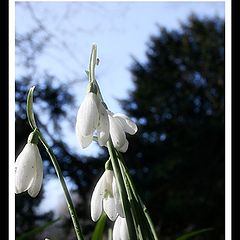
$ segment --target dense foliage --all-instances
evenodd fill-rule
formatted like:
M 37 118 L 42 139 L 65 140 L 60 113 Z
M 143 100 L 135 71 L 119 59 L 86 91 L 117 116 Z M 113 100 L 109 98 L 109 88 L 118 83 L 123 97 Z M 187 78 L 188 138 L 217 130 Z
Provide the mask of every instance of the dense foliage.
M 137 136 L 132 137 L 130 147 L 127 154 L 128 162 L 131 166 L 134 178 L 149 208 L 162 239 L 172 238 L 184 231 L 209 227 L 213 227 L 214 231 L 203 239 L 224 239 L 224 187 L 225 181 L 224 174 L 225 168 L 224 135 L 224 21 L 218 18 L 206 19 L 200 19 L 195 16 L 191 16 L 188 22 L 181 24 L 181 28 L 176 31 L 170 31 L 165 28 L 159 28 L 159 35 L 151 38 L 148 44 L 146 55 L 146 62 L 142 63 L 136 60 L 131 68 L 135 89 L 131 92 L 128 100 L 123 102 L 123 106 L 127 113 L 136 119 L 139 127 L 139 131 Z

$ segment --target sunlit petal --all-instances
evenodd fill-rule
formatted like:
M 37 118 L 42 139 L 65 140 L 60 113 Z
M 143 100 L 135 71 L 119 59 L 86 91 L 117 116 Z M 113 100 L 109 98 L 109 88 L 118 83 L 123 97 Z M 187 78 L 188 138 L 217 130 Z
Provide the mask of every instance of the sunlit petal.
M 102 210 L 102 201 L 104 193 L 103 184 L 104 179 L 104 175 L 103 174 L 97 183 L 94 189 L 91 200 L 91 216 L 92 220 L 96 222 L 99 218 L 101 216 Z
M 99 119 L 98 107 L 97 106 L 99 101 L 100 101 L 96 94 L 89 92 L 85 97 L 78 111 L 77 116 L 77 121 L 76 128 L 78 129 L 78 133 L 82 136 L 87 136 L 92 135 L 94 130 L 96 129 Z
M 119 113 L 117 113 L 113 115 L 113 117 L 118 119 L 121 122 L 123 130 L 128 133 L 132 135 L 136 133 L 138 129 L 137 130 L 137 125 L 128 117 L 126 115 Z
M 38 148 L 37 145 L 33 144 L 36 146 L 34 146 L 35 150 L 34 149 L 35 155 L 35 166 L 34 177 L 29 189 L 28 190 L 29 195 L 32 197 L 36 197 L 38 194 L 40 190 L 42 185 L 43 175 L 43 165 L 41 156 Z
M 85 136 L 81 135 L 81 133 L 78 127 L 78 122 L 77 120 L 76 128 L 76 132 L 77 138 L 81 147 L 84 148 L 88 147 L 92 141 L 93 137 L 93 135 L 91 134 L 87 136 Z
M 99 124 L 97 128 L 98 134 L 98 142 L 100 146 L 104 146 L 108 140 L 109 138 L 109 121 L 107 112 L 103 105 L 100 103 L 98 108 L 99 112 Z
M 120 152 L 126 152 L 128 148 L 129 143 L 127 139 L 126 139 L 125 143 L 122 147 L 118 149 Z
M 114 176 L 112 184 L 113 195 L 115 203 L 115 206 L 118 214 L 122 217 L 124 217 L 124 213 L 122 204 L 119 192 L 117 186 L 117 184 Z
M 110 133 L 113 143 L 114 147 L 118 150 L 122 148 L 125 145 L 126 141 L 126 136 L 124 131 L 119 120 L 118 119 L 114 119 L 110 114 L 109 117 L 110 129 Z
M 121 217 L 117 217 L 117 218 L 114 224 L 113 231 L 113 240 L 121 240 L 120 235 L 121 220 Z
M 33 180 L 34 176 L 34 171 L 36 170 L 35 159 L 35 148 L 35 144 L 29 143 L 27 143 L 22 151 L 17 158 L 15 164 L 15 187 L 16 193 L 20 193 L 26 191 L 30 186 Z
M 117 216 L 117 212 L 116 210 L 114 198 L 109 195 L 106 197 L 104 197 L 103 202 L 103 207 L 105 212 L 111 221 L 114 221 L 115 220 Z
M 128 240 L 130 239 L 129 236 L 127 225 L 126 220 L 125 218 L 121 218 L 120 231 L 120 239 L 123 240 Z

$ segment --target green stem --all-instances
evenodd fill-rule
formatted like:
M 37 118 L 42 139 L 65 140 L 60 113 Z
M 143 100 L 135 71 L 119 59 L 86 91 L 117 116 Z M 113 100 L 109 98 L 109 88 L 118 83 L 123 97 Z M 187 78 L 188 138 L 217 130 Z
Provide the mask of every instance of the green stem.
M 78 240 L 82 240 L 84 239 L 83 235 L 81 231 L 80 224 L 79 224 L 77 215 L 69 192 L 67 187 L 59 165 L 57 160 L 53 152 L 44 139 L 40 132 L 39 133 L 39 138 L 41 142 L 45 148 L 53 164 L 57 175 L 60 181 L 64 194 L 66 200 L 70 215 L 71 216 L 75 231 L 76 235 Z
M 140 202 L 142 206 L 143 210 L 148 222 L 151 229 L 151 231 L 154 237 L 154 240 L 158 240 L 157 234 L 156 234 L 154 226 L 150 216 L 146 207 L 143 203 L 140 197 Z
M 108 230 L 108 240 L 112 240 L 112 229 L 110 227 Z
M 60 181 L 64 194 L 66 200 L 70 215 L 71 216 L 76 235 L 78 240 L 84 240 L 81 230 L 77 215 L 70 195 L 63 176 L 59 165 L 55 156 L 53 152 L 45 140 L 37 127 L 34 116 L 33 107 L 33 92 L 35 87 L 33 87 L 29 90 L 27 98 L 27 115 L 29 123 L 35 134 L 37 133 L 39 138 L 41 142 L 45 148 L 54 166 L 57 175 Z
M 97 48 L 96 44 L 93 44 L 92 47 L 91 55 L 90 56 L 89 71 L 89 79 L 91 83 L 92 81 L 92 84 L 95 80 L 95 68 L 96 64 L 97 52 Z
M 129 234 L 131 240 L 137 240 L 137 239 L 134 222 L 132 217 L 131 210 L 127 193 L 125 187 L 123 178 L 121 174 L 120 165 L 119 167 L 118 161 L 113 144 L 110 136 L 108 143 L 107 141 L 107 146 L 110 156 L 116 180 L 120 195 L 123 205 L 123 207 L 127 223 Z
M 130 186 L 135 198 L 140 205 L 141 205 L 141 209 L 146 218 L 151 230 L 151 238 L 153 237 L 154 240 L 158 240 L 157 234 L 156 234 L 154 226 L 149 214 L 146 207 L 143 203 L 143 202 L 140 197 L 137 193 L 136 189 L 133 183 L 132 179 L 127 170 L 127 168 L 124 161 L 122 154 L 119 152 L 117 152 L 117 156 L 120 161 L 120 166 L 122 167 L 122 171 L 124 171 L 123 175 L 124 174 L 126 176 Z
M 145 228 L 146 226 L 145 227 L 143 216 L 142 218 L 141 213 L 139 210 L 139 201 L 138 203 L 136 196 L 135 198 L 135 193 L 133 193 L 132 189 L 129 182 L 126 174 L 125 171 L 126 170 L 120 160 L 119 163 L 121 171 L 127 191 L 128 197 L 130 200 L 131 208 L 132 206 L 133 218 L 135 223 L 135 227 L 138 231 L 138 237 L 141 239 L 149 239 L 148 236 L 149 235 L 146 230 Z
M 100 89 L 95 77 L 95 69 L 97 61 L 97 48 L 96 44 L 93 44 L 91 53 L 90 57 L 89 72 L 89 81 L 90 83 L 94 83 L 97 89 L 97 93 L 102 102 L 106 105 L 104 102 L 103 97 L 101 93 Z
M 30 125 L 33 130 L 36 128 L 37 128 L 37 127 L 34 116 L 32 109 L 33 109 L 33 92 L 35 88 L 35 86 L 34 86 L 32 87 L 31 87 L 28 93 L 27 100 L 27 115 L 28 121 Z

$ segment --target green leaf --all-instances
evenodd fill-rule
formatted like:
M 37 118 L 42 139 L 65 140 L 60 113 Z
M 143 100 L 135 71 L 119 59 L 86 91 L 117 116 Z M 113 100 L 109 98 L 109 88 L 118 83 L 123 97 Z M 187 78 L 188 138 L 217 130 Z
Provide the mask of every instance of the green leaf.
M 58 219 L 50 221 L 51 222 L 48 222 L 45 224 L 39 227 L 37 227 L 29 231 L 24 233 L 18 237 L 17 236 L 16 240 L 26 240 L 31 238 L 37 234 L 42 232 L 47 228 L 53 224 L 60 220 L 60 218 L 58 218 Z
M 112 236 L 113 232 L 112 234 L 112 228 L 109 228 L 108 231 L 108 240 L 112 240 Z
M 95 227 L 91 240 L 98 240 L 102 239 L 103 235 L 104 227 L 105 227 L 106 219 L 107 218 L 106 214 L 102 214 Z
M 191 238 L 192 237 L 200 234 L 206 232 L 213 230 L 213 228 L 206 228 L 208 229 L 204 229 L 195 231 L 188 233 L 185 234 L 177 238 L 176 240 L 186 240 Z
M 33 130 L 36 128 L 37 128 L 37 127 L 34 116 L 33 109 L 33 94 L 35 86 L 34 86 L 31 88 L 30 89 L 28 93 L 27 100 L 27 114 L 28 120 L 30 125 Z

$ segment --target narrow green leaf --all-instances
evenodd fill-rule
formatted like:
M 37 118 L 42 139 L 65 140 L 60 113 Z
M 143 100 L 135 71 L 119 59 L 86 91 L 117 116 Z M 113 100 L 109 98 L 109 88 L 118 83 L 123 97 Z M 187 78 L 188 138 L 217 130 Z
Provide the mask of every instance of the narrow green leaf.
M 33 94 L 35 86 L 34 86 L 31 88 L 30 89 L 28 93 L 27 100 L 27 114 L 28 120 L 30 125 L 33 130 L 36 128 L 37 128 L 37 127 L 34 116 L 33 109 Z
M 16 240 L 26 240 L 32 238 L 39 233 L 43 232 L 44 230 L 53 224 L 60 220 L 60 218 L 58 218 L 58 219 L 50 221 L 51 222 L 48 222 L 45 224 L 39 227 L 37 227 L 29 231 L 24 233 L 18 237 L 17 236 Z
M 158 240 L 158 238 L 155 231 L 153 223 L 149 215 L 146 207 L 143 203 L 135 188 L 134 184 L 126 166 L 123 157 L 120 152 L 117 151 L 117 156 L 119 160 L 119 163 L 121 167 L 121 171 L 123 171 L 123 175 L 125 175 L 128 182 L 128 186 L 130 187 L 130 191 L 132 192 L 133 200 L 135 200 L 133 204 L 138 213 L 138 216 L 136 216 L 136 221 L 138 225 L 144 234 L 143 240 L 144 238 L 149 239 Z M 141 231 L 139 231 L 139 238 L 141 234 Z
M 103 236 L 104 226 L 105 228 L 106 218 L 107 218 L 106 214 L 103 213 L 97 223 L 94 230 L 91 240 L 101 240 Z
M 112 235 L 113 233 L 112 228 L 109 228 L 108 231 L 108 240 L 112 240 Z
M 207 228 L 205 229 L 199 230 L 188 233 L 185 234 L 177 238 L 176 240 L 186 240 L 191 238 L 192 237 L 200 234 L 206 232 L 213 230 L 213 228 Z

